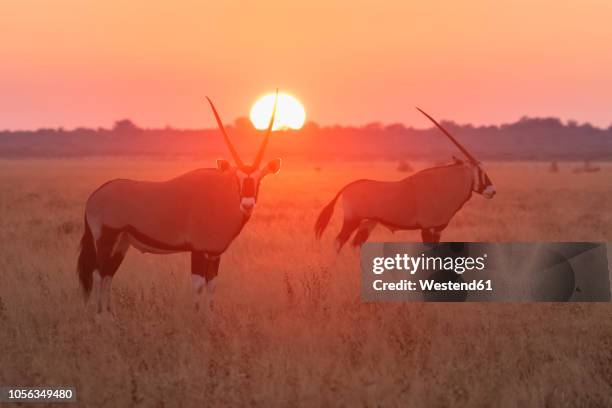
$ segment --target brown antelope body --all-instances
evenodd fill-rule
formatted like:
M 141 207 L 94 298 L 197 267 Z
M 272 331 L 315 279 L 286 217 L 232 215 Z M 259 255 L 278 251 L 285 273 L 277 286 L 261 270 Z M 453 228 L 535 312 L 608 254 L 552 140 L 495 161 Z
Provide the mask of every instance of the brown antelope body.
M 99 311 L 106 309 L 110 311 L 110 287 L 112 279 L 123 260 L 128 249 L 132 246 L 143 252 L 163 254 L 190 251 L 192 280 L 197 308 L 199 295 L 206 286 L 208 294 L 207 301 L 211 302 L 221 256 L 239 234 L 251 215 L 257 200 L 260 182 L 265 175 L 278 173 L 281 165 L 280 159 L 274 159 L 261 169 L 260 165 L 272 128 L 276 106 L 261 146 L 253 165 L 244 165 L 227 135 L 213 103 L 209 101 L 217 122 L 236 164 L 232 166 L 227 160 L 217 160 L 217 168 L 198 169 L 167 181 L 157 182 L 120 179 L 107 182 L 91 194 L 87 201 L 85 213 L 85 231 L 81 240 L 81 246 L 78 262 L 78 276 L 86 298 L 95 289 Z
M 332 216 L 336 201 L 341 197 L 344 213 L 343 226 L 336 239 L 336 250 L 339 251 L 357 229 L 352 243 L 356 247 L 366 242 L 371 232 L 378 223 L 392 230 L 421 230 L 423 242 L 438 242 L 442 232 L 454 216 L 471 197 L 473 192 L 480 194 L 487 198 L 492 198 L 496 193 L 490 179 L 479 163 L 441 126 L 425 112 L 421 111 L 467 156 L 468 162 L 456 159 L 453 164 L 426 169 L 399 181 L 390 182 L 370 180 L 358 180 L 347 185 L 338 192 L 332 201 L 323 208 L 315 224 L 315 233 L 318 238 L 322 235 Z

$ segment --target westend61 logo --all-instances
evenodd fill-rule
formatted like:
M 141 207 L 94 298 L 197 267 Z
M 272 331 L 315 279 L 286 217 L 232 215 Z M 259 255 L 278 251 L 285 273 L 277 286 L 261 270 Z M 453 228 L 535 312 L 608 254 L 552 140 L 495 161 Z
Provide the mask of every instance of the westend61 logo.
M 407 254 L 397 254 L 393 257 L 375 257 L 373 260 L 372 272 L 375 274 L 381 274 L 388 270 L 396 270 L 409 272 L 412 276 L 420 270 L 427 271 L 438 270 L 452 271 L 460 275 L 466 271 L 477 270 L 482 270 L 486 268 L 485 261 L 488 256 L 486 253 L 481 256 L 475 257 L 453 257 L 427 256 L 424 254 L 415 257 Z
M 384 242 L 368 242 L 361 246 L 361 285 L 362 299 L 366 301 L 450 301 L 454 302 L 477 301 L 610 301 L 609 261 L 612 257 L 611 243 L 581 242 L 484 243 L 479 242 L 417 243 Z

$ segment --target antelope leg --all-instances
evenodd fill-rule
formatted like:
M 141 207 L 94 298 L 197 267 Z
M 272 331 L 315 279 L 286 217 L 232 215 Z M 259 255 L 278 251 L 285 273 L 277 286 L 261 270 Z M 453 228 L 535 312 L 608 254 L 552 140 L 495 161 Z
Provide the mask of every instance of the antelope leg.
M 209 258 L 209 263 L 205 278 L 206 278 L 208 307 L 211 311 L 213 308 L 213 297 L 216 286 L 220 262 L 220 256 L 214 256 Z
M 191 271 L 194 301 L 194 306 L 196 311 L 199 310 L 199 299 L 202 292 L 206 283 L 205 277 L 208 266 L 210 262 L 203 251 L 192 251 L 191 254 Z

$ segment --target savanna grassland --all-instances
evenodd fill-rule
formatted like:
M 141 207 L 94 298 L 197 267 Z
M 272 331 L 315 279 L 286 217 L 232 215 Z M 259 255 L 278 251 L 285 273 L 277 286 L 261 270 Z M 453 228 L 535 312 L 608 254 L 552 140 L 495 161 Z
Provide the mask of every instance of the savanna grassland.
M 82 233 L 84 204 L 89 194 L 104 181 L 118 177 L 163 180 L 215 161 L 116 159 L 0 160 L 0 385 L 76 385 L 79 405 L 88 407 L 271 406 L 612 406 L 612 306 L 608 304 L 370 304 L 360 302 L 358 251 L 347 248 L 336 256 L 331 241 L 339 229 L 342 209 L 338 207 L 329 229 L 319 243 L 313 237 L 313 223 L 319 211 L 345 183 L 358 178 L 400 179 L 405 173 L 396 172 L 396 162 L 299 164 L 286 162 L 279 175 L 268 177 L 262 185 L 259 202 L 251 221 L 222 258 L 213 317 L 193 311 L 188 255 L 143 255 L 132 249 L 112 283 L 115 316 L 95 314 L 92 305 L 84 305 L 75 270 L 77 248 Z M 573 173 L 574 164 L 560 163 L 560 173 L 549 173 L 547 163 L 491 163 L 487 168 L 499 194 L 491 201 L 475 195 L 443 233 L 442 240 L 500 241 L 563 240 L 612 241 L 612 165 L 606 163 L 598 173 Z M 377 228 L 371 240 L 419 240 L 419 232 L 390 232 Z

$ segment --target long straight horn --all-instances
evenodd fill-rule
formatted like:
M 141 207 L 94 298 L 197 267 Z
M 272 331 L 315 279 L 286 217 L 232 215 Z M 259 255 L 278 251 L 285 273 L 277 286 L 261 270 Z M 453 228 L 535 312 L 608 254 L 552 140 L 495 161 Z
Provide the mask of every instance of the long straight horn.
M 211 107 L 215 117 L 217 124 L 223 135 L 228 148 L 237 165 L 242 166 L 244 165 L 232 143 L 227 134 L 225 130 L 222 122 L 213 103 L 209 97 L 206 97 Z
M 478 162 L 453 136 L 434 119 L 420 108 L 416 107 L 417 110 L 427 117 L 430 121 L 434 123 L 434 125 L 444 133 L 456 146 L 473 164 L 477 164 Z
M 273 126 L 277 109 L 278 95 L 278 88 L 276 91 L 274 104 L 272 113 L 266 133 L 264 139 L 255 159 L 253 166 L 258 169 L 264 154 Z

